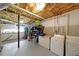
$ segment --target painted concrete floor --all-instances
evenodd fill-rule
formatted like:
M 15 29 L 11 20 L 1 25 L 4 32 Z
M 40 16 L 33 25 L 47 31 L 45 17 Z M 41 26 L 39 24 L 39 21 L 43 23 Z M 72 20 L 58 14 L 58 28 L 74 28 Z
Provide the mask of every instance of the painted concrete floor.
M 9 43 L 4 45 L 2 52 L 1 51 L 0 56 L 55 56 L 57 55 L 47 49 L 43 47 L 38 44 L 33 42 L 29 42 L 28 40 L 23 40 L 21 41 L 20 42 L 20 48 L 17 48 L 17 42 Z

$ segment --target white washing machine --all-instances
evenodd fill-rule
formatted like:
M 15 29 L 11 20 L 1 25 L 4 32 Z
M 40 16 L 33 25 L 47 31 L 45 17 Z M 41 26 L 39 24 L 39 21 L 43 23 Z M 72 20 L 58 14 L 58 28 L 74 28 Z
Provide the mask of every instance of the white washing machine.
M 51 51 L 55 53 L 60 56 L 63 56 L 64 50 L 64 35 L 53 35 L 55 36 L 51 38 Z
M 75 36 L 67 36 L 66 43 L 66 55 L 69 56 L 79 56 L 79 37 Z
M 44 47 L 48 49 L 50 49 L 50 43 L 49 45 L 50 41 L 50 38 L 49 40 L 50 36 L 46 35 L 48 36 L 39 36 L 39 44 Z

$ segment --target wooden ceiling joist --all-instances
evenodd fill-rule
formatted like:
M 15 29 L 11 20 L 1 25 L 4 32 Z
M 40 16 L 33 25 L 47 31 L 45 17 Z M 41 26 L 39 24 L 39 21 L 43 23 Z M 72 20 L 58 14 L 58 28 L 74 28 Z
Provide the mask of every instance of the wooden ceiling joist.
M 30 18 L 33 19 L 41 19 L 39 20 L 43 19 L 45 19 L 33 13 L 26 10 L 15 5 L 12 5 L 8 8 L 6 9 L 9 10 L 18 14 L 25 15 L 25 16 Z
M 63 14 L 70 11 L 77 9 L 79 9 L 79 3 L 46 3 L 46 6 L 42 9 L 44 10 L 39 11 L 41 12 L 35 13 L 33 11 L 36 5 L 34 4 L 36 3 L 18 3 L 13 5 L 11 4 L 12 5 L 8 7 L 7 10 L 8 11 L 18 14 L 20 14 L 21 15 L 29 18 L 33 20 L 30 21 L 37 19 L 41 19 L 40 20 L 52 17 Z
M 41 11 L 38 13 L 36 14 L 46 19 L 47 18 L 52 17 L 63 14 L 70 11 L 77 9 L 79 9 L 79 3 L 47 3 L 46 7 Z M 52 12 L 52 13 L 51 14 L 51 12 Z M 47 15 L 48 15 L 48 16 L 47 17 Z

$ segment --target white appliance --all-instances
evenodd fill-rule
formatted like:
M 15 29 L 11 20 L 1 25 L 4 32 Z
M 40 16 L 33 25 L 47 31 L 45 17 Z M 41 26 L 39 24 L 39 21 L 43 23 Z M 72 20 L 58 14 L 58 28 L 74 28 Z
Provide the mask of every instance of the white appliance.
M 75 36 L 67 36 L 66 43 L 66 55 L 69 56 L 79 56 L 79 37 Z
M 48 49 L 50 49 L 50 38 L 49 40 L 50 36 L 46 36 L 48 35 L 44 36 L 39 36 L 39 45 L 40 45 Z
M 53 35 L 55 36 L 51 38 L 51 51 L 55 53 L 60 56 L 63 56 L 64 50 L 64 36 L 62 35 Z

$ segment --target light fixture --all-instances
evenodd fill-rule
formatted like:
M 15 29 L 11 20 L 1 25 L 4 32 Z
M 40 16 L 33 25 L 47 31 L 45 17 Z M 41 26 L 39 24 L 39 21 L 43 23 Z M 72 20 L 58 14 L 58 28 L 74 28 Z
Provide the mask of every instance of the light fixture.
M 34 9 L 39 10 L 43 10 L 43 9 L 45 6 L 45 4 L 43 3 L 36 3 L 36 8 Z
M 35 7 L 36 6 L 34 10 L 32 11 L 35 13 L 39 12 L 40 11 L 44 9 L 42 8 L 44 8 L 46 4 L 44 3 L 35 3 Z

